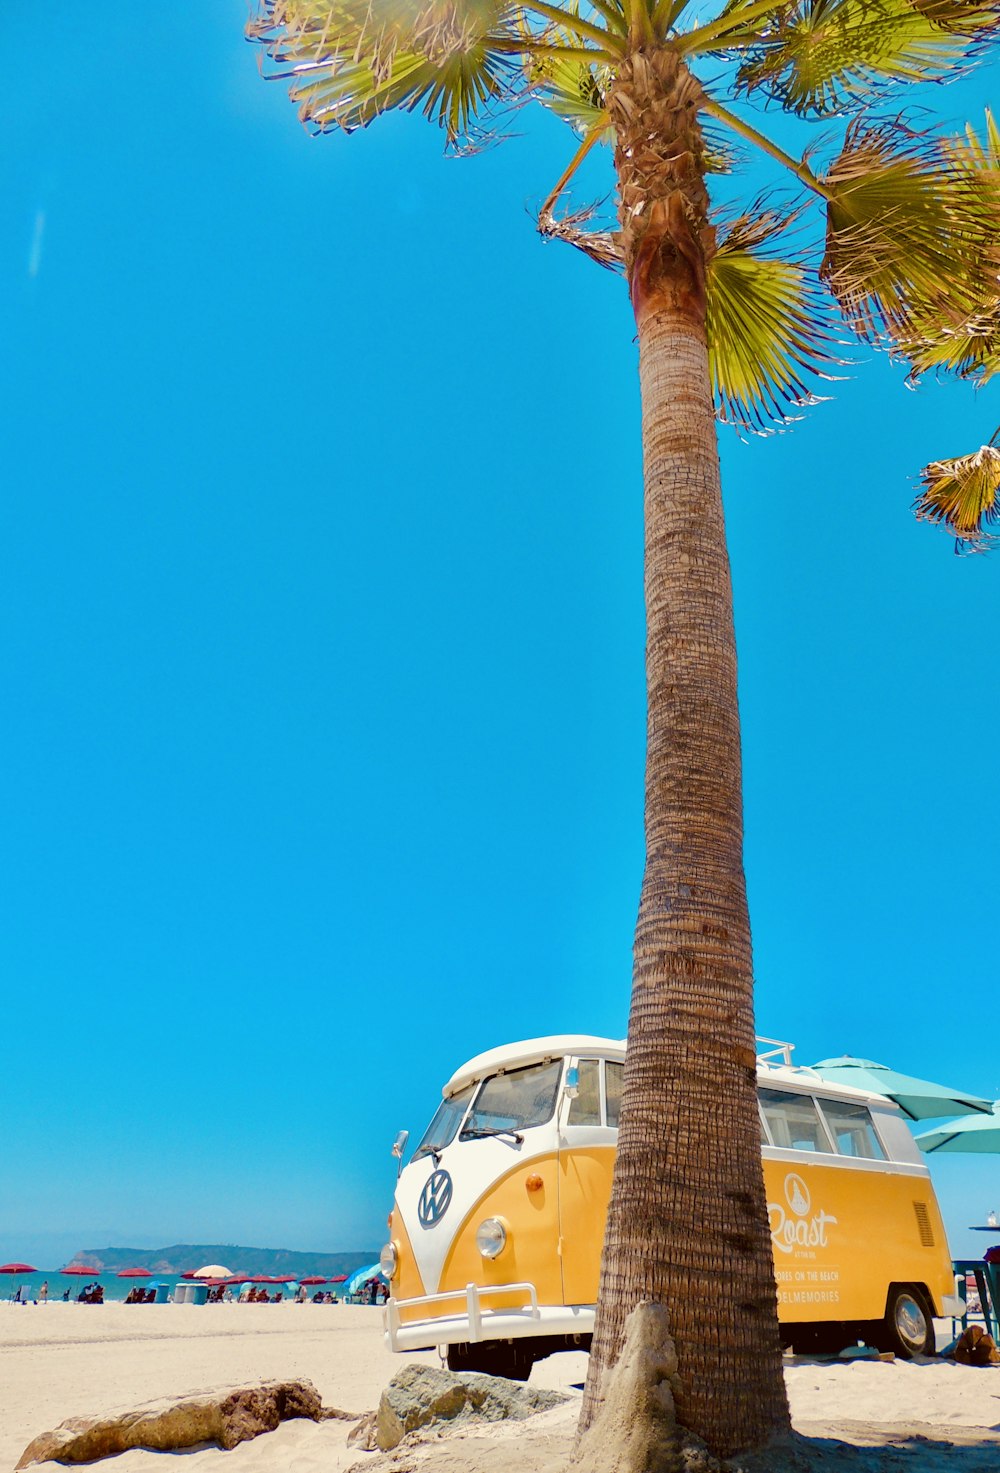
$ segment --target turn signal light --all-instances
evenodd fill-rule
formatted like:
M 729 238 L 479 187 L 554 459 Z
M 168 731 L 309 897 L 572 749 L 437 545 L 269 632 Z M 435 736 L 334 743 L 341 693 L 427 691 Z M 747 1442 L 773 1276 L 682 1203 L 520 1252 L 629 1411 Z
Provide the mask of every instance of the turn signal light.
M 537 1174 L 532 1174 L 527 1177 L 525 1185 L 529 1192 L 535 1192 L 541 1190 L 543 1186 L 543 1180 L 541 1176 Z

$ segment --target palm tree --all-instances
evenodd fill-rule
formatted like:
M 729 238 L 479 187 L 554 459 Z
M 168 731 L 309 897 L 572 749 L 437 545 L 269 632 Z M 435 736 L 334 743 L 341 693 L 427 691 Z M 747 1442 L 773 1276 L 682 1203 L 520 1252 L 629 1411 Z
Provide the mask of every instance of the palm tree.
M 364 128 L 388 109 L 421 110 L 453 145 L 482 142 L 512 108 L 534 99 L 561 115 L 577 134 L 577 148 L 539 213 L 539 228 L 625 274 L 637 325 L 645 484 L 648 733 L 645 812 L 647 855 L 638 918 L 620 1136 L 582 1428 L 598 1416 L 630 1312 L 641 1300 L 664 1306 L 677 1361 L 676 1415 L 720 1454 L 761 1446 L 788 1427 L 759 1146 L 750 936 L 742 858 L 741 758 L 730 578 L 720 491 L 716 417 L 753 431 L 787 418 L 838 365 L 836 311 L 860 340 L 887 348 L 918 373 L 945 370 L 982 380 L 997 364 L 1000 323 L 996 241 L 1000 169 L 997 129 L 952 138 L 882 107 L 900 85 L 951 78 L 988 48 L 1000 28 L 1000 0 L 566 0 L 258 0 L 247 34 L 266 48 L 269 75 L 288 80 L 303 122 L 316 130 Z M 927 467 L 916 513 L 947 525 L 963 545 L 977 546 L 998 506 L 1000 451 L 988 445 L 976 455 Z M 736 168 L 748 149 L 760 150 L 786 173 L 793 193 L 712 212 L 708 179 Z M 613 147 L 618 226 L 602 228 L 594 210 L 563 208 L 564 193 L 585 158 L 601 143 Z M 806 121 L 838 120 L 839 135 L 792 154 L 755 120 L 749 104 L 766 103 Z M 663 1377 L 674 1349 L 662 1344 Z

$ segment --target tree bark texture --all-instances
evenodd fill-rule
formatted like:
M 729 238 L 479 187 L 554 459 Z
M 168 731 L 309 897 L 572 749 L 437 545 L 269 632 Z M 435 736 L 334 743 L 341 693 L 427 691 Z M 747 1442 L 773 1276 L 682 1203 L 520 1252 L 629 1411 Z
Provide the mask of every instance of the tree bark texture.
M 715 242 L 707 216 L 697 112 L 698 84 L 671 52 L 634 55 L 622 66 L 611 105 L 617 128 L 622 240 L 638 328 L 644 460 L 647 651 L 646 861 L 635 940 L 632 998 L 617 1158 L 581 1431 L 591 1424 L 600 1406 L 602 1380 L 619 1355 L 626 1316 L 644 1299 L 665 1305 L 678 1360 L 677 1415 L 719 1455 L 762 1446 L 788 1427 L 761 1159 L 756 1090 L 751 943 L 743 872 L 741 763 L 735 643 L 712 392 L 704 328 L 704 272 Z

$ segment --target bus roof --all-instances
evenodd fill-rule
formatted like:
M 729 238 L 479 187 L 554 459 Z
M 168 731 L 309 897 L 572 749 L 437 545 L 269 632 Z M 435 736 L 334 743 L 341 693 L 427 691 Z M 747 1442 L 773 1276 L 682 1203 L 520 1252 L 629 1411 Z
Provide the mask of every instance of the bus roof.
M 625 1041 L 590 1035 L 566 1034 L 532 1039 L 506 1044 L 475 1056 L 457 1070 L 444 1087 L 443 1095 L 449 1097 L 468 1085 L 502 1069 L 514 1069 L 545 1060 L 570 1056 L 601 1057 L 623 1062 L 625 1055 Z M 885 1097 L 840 1084 L 829 1084 L 808 1068 L 776 1064 L 762 1058 L 758 1062 L 758 1081 L 780 1087 L 787 1087 L 832 1098 L 872 1102 L 896 1111 L 899 1107 Z
M 587 1035 L 568 1034 L 544 1037 L 507 1044 L 477 1055 L 456 1071 L 444 1088 L 444 1096 L 450 1096 L 472 1082 L 500 1069 L 513 1069 L 546 1059 L 580 1055 L 603 1057 L 624 1061 L 625 1041 Z

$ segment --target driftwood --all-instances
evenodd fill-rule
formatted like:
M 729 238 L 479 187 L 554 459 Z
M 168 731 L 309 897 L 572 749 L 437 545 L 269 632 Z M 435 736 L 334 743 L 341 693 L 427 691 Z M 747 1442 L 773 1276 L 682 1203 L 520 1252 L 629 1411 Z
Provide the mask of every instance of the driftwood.
M 104 1416 L 72 1418 L 32 1440 L 16 1466 L 18 1470 L 49 1460 L 67 1464 L 90 1462 L 135 1448 L 159 1451 L 177 1450 L 208 1442 L 227 1449 L 276 1428 L 284 1419 L 305 1418 L 318 1421 L 330 1418 L 356 1419 L 349 1413 L 323 1406 L 319 1393 L 310 1381 L 269 1381 L 248 1385 L 223 1387 L 183 1397 L 163 1399 Z

